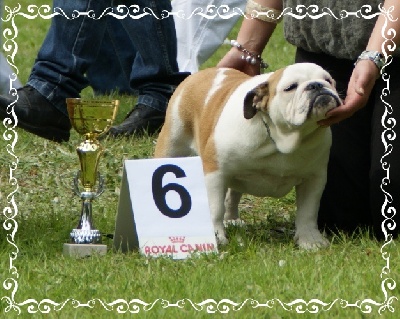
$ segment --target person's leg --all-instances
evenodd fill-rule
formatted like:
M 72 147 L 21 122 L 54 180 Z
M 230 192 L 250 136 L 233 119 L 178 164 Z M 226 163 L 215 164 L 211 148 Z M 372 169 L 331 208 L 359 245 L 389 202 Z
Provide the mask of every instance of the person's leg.
M 180 70 L 194 73 L 198 71 L 200 66 L 217 50 L 241 16 L 239 9 L 244 12 L 246 1 L 240 0 L 214 0 L 205 2 L 201 0 L 185 1 L 187 0 L 172 0 L 172 5 L 173 11 L 185 16 L 183 17 L 175 16 L 175 21 L 178 45 L 178 52 L 177 59 Z M 238 14 L 229 18 L 222 18 L 228 15 L 223 13 L 224 6 L 229 6 L 230 10 L 228 14 L 232 14 L 234 9 Z M 217 13 L 217 9 L 222 17 L 218 16 L 212 19 L 208 18 L 203 15 L 196 14 L 201 12 L 207 15 L 211 15 Z M 206 10 L 209 5 L 215 11 L 207 14 Z
M 131 88 L 139 90 L 140 94 L 148 92 L 152 93 L 154 97 L 151 106 L 160 111 L 165 112 L 168 101 L 175 88 L 188 74 L 179 71 L 176 59 L 177 54 L 176 37 L 174 21 L 172 16 L 168 18 L 156 18 L 149 15 L 137 20 L 123 20 L 123 25 L 138 51 L 132 67 L 130 79 Z M 133 2 L 143 8 L 147 7 L 151 9 L 157 17 L 161 17 L 163 11 L 171 12 L 171 4 L 169 0 L 136 0 Z
M 69 131 L 71 127 L 66 108 L 66 97 L 79 97 L 81 90 L 89 84 L 83 74 L 96 57 L 105 29 L 105 19 L 96 20 L 83 15 L 78 18 L 72 18 L 74 11 L 87 12 L 92 11 L 99 15 L 111 4 L 111 0 L 82 0 L 78 1 L 54 0 L 52 7 L 61 9 L 69 18 L 60 15 L 53 18 L 48 32 L 39 52 L 26 86 L 18 91 L 18 100 L 11 106 L 14 101 L 14 97 L 6 96 L 0 96 L 0 119 L 9 118 L 12 106 L 18 120 L 18 126 L 36 135 L 55 141 L 65 141 L 69 139 Z
M 135 4 L 139 6 L 141 11 L 147 8 L 154 13 L 156 17 L 149 15 L 145 16 L 138 20 L 130 19 L 123 19 L 122 23 L 137 51 L 131 70 L 130 79 L 131 88 L 139 92 L 138 105 L 127 116 L 123 123 L 110 129 L 109 135 L 114 137 L 124 135 L 138 134 L 145 131 L 151 134 L 157 131 L 162 125 L 164 121 L 166 108 L 169 100 L 176 87 L 188 74 L 179 72 L 176 60 L 176 37 L 173 17 L 161 18 L 164 12 L 171 12 L 171 4 L 169 0 L 135 0 L 125 2 L 127 6 L 131 4 Z
M 387 82 L 381 79 L 376 82 L 376 94 L 374 98 L 374 105 L 371 155 L 372 157 L 370 177 L 371 197 L 370 201 L 374 228 L 376 236 L 380 239 L 384 239 L 385 235 L 382 229 L 388 234 L 392 234 L 394 237 L 398 237 L 400 226 L 400 132 L 399 126 L 400 122 L 400 110 L 398 106 L 400 99 L 400 75 L 398 71 L 400 68 L 400 62 L 398 58 L 393 60 L 386 71 L 390 75 L 389 84 L 389 89 L 383 92 L 387 95 L 382 95 L 384 88 L 387 88 Z M 387 104 L 382 103 L 383 99 Z
M 106 32 L 96 59 L 88 69 L 86 73 L 87 78 L 96 95 L 106 95 L 115 92 L 122 94 L 138 94 L 130 88 L 130 75 L 132 67 L 137 51 L 135 47 L 122 25 L 121 21 L 111 16 L 106 16 L 107 25 Z
M 367 106 L 355 113 L 352 117 L 332 126 L 332 145 L 329 158 L 327 182 L 320 204 L 318 223 L 320 227 L 333 231 L 339 230 L 351 233 L 360 227 L 371 226 L 372 222 L 370 199 L 370 184 L 369 173 L 371 165 L 371 123 L 373 103 L 369 103 Z M 329 71 L 336 81 L 337 87 L 343 98 L 347 90 L 347 85 L 353 69 L 353 61 L 336 59 L 322 54 L 313 54 L 298 49 L 296 56 L 296 62 L 313 62 L 320 65 Z
M 27 84 L 33 87 L 45 97 L 60 111 L 67 115 L 65 98 L 78 97 L 81 91 L 88 86 L 88 82 L 85 76 L 86 71 L 96 58 L 105 32 L 106 22 L 104 18 L 99 20 L 84 16 L 74 19 L 68 19 L 61 15 L 53 17 L 51 25 L 36 60 Z M 95 14 L 100 15 L 106 8 L 111 6 L 111 0 L 84 0 L 75 1 L 59 0 L 54 0 L 53 3 L 54 8 L 61 8 L 68 17 L 72 17 L 74 11 L 87 12 L 92 10 Z
M 367 105 L 367 106 L 355 113 L 352 117 L 332 126 L 332 144 L 328 166 L 328 170 L 327 181 L 323 195 L 321 199 L 318 222 L 321 228 L 326 227 L 333 231 L 337 230 L 351 233 L 360 228 L 371 227 L 372 223 L 371 209 L 370 204 L 370 184 L 369 173 L 371 162 L 371 155 L 370 151 L 372 102 Z M 348 82 L 344 81 L 339 87 L 345 88 Z

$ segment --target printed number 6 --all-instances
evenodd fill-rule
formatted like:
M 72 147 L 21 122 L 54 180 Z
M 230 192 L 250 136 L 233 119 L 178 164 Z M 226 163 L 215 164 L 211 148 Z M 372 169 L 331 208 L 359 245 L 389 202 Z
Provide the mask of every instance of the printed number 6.
M 171 218 L 181 218 L 185 216 L 190 212 L 192 204 L 191 198 L 189 193 L 183 186 L 176 183 L 169 183 L 162 187 L 162 180 L 165 174 L 170 172 L 174 174 L 177 178 L 181 178 L 186 177 L 185 172 L 179 167 L 175 165 L 170 164 L 166 164 L 159 167 L 154 171 L 152 179 L 152 190 L 154 202 L 161 213 Z M 181 202 L 181 207 L 177 209 L 171 209 L 168 205 L 166 201 L 166 194 L 170 191 L 174 191 L 180 196 Z

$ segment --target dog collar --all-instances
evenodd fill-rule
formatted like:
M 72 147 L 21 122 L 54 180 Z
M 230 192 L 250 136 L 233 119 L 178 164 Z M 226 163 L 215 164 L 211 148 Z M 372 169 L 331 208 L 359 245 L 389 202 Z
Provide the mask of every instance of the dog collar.
M 276 145 L 276 143 L 274 139 L 272 137 L 271 133 L 270 128 L 266 121 L 262 118 L 262 121 L 267 130 L 267 134 L 274 144 Z

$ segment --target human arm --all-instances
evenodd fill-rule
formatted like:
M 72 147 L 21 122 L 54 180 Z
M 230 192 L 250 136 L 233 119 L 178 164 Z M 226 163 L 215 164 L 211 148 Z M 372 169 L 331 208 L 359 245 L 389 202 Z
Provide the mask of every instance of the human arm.
M 248 16 L 243 21 L 238 34 L 237 41 L 242 47 L 256 55 L 261 54 L 272 34 L 276 26 L 276 22 L 268 22 Z M 242 54 L 236 47 L 232 47 L 230 51 L 226 54 L 218 64 L 217 67 L 231 67 L 239 70 L 251 75 L 255 75 L 260 73 L 260 64 L 258 63 L 254 65 L 248 63 L 241 58 Z M 277 10 L 282 10 L 283 5 L 281 0 L 253 0 L 262 6 L 265 7 Z
M 365 106 L 368 100 L 376 80 L 379 76 L 379 71 L 376 65 L 370 60 L 360 60 L 355 66 L 351 77 L 348 86 L 346 97 L 343 104 L 327 113 L 328 118 L 319 122 L 320 125 L 327 126 L 337 123 L 353 115 L 358 110 Z M 400 3 L 396 0 L 386 0 L 384 4 L 384 9 L 387 10 L 391 7 L 393 7 L 393 11 L 391 13 L 395 21 L 391 21 L 383 15 L 379 16 L 372 32 L 366 48 L 367 51 L 375 51 L 383 53 L 383 45 L 385 40 L 382 36 L 382 31 L 385 23 L 387 22 L 386 30 L 392 29 L 397 33 L 393 40 L 397 46 L 400 44 Z M 385 43 L 385 52 L 389 52 L 388 47 L 389 43 Z

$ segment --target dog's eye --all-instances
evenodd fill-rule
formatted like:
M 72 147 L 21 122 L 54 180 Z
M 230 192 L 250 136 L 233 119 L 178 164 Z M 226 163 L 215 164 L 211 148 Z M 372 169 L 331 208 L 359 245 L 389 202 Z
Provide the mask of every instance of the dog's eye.
M 328 78 L 326 79 L 325 80 L 325 81 L 332 85 L 332 80 Z
M 288 92 L 294 90 L 298 87 L 298 83 L 294 83 L 290 85 L 283 90 L 286 92 Z

